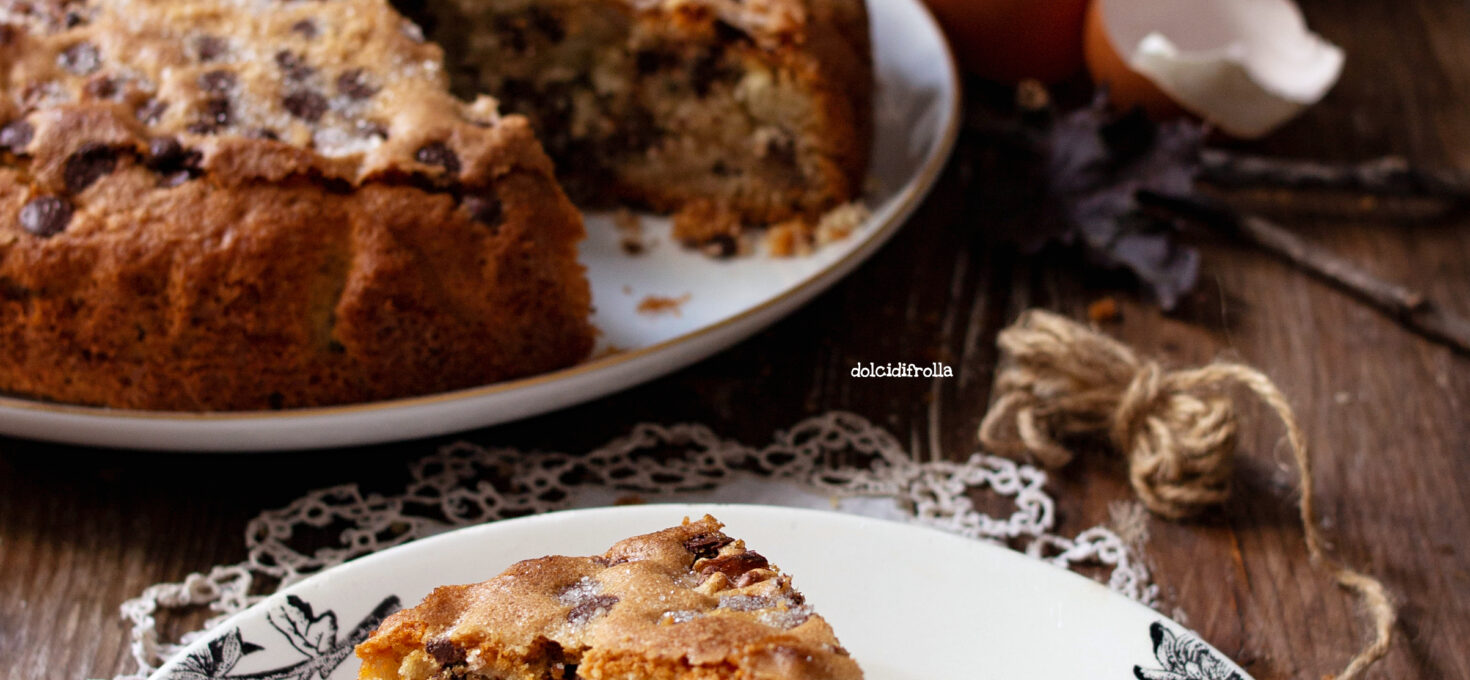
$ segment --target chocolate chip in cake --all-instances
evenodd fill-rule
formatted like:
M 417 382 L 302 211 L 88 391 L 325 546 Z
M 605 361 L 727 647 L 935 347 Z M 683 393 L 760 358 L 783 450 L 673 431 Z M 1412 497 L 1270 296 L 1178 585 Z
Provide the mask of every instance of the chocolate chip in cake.
M 530 44 L 525 30 L 524 23 L 521 19 L 503 14 L 495 16 L 492 21 L 492 28 L 496 36 L 499 45 L 513 52 L 522 53 L 529 49 Z
M 83 191 L 101 178 L 111 173 L 116 168 L 117 154 L 111 147 L 97 143 L 86 143 L 67 158 L 63 167 L 63 178 L 68 191 L 74 194 Z
M 188 131 L 197 134 L 211 134 L 220 128 L 229 126 L 232 122 L 231 104 L 227 98 L 216 97 L 207 100 L 203 103 L 201 119 L 187 127 Z
M 721 233 L 712 236 L 700 245 L 700 250 L 707 256 L 719 259 L 725 259 L 733 257 L 739 253 L 739 243 L 733 235 Z
M 466 196 L 463 200 L 463 205 L 473 220 L 497 230 L 503 217 L 503 207 L 499 199 L 494 194 L 486 196 Z
M 735 578 L 753 569 L 761 569 L 769 566 L 768 560 L 753 550 L 741 553 L 714 557 L 707 560 L 700 568 L 700 573 L 707 576 L 716 573 L 721 573 L 728 577 Z
M 31 200 L 23 206 L 19 214 L 19 222 L 23 229 L 30 233 L 43 238 L 49 237 L 64 231 L 72 216 L 72 206 L 63 199 L 52 196 L 42 196 Z
M 58 57 L 58 62 L 60 66 L 72 74 L 82 76 L 89 75 L 99 69 L 101 64 L 100 54 L 96 46 L 88 42 L 81 42 L 66 48 Z
M 94 98 L 101 99 L 112 99 L 119 93 L 119 87 L 117 79 L 107 76 L 100 75 L 92 78 L 86 84 L 84 89 L 87 94 Z
M 684 547 L 697 558 L 710 558 L 715 556 L 721 548 L 733 542 L 731 538 L 714 533 L 696 535 L 684 542 Z
M 795 168 L 797 159 L 795 139 L 790 135 L 783 133 L 772 136 L 768 139 L 759 153 L 765 160 L 784 168 Z
M 184 147 L 173 137 L 156 137 L 149 141 L 147 164 L 150 168 L 175 167 L 184 156 Z
M 447 639 L 438 639 L 427 642 L 424 650 L 441 666 L 452 666 L 462 664 L 467 660 L 466 651 L 458 645 Z
M 307 39 L 315 39 L 319 34 L 319 30 L 316 23 L 310 19 L 303 19 L 294 23 L 290 28 L 291 31 Z
M 379 88 L 370 81 L 365 71 L 360 68 L 354 68 L 340 74 L 337 80 L 337 88 L 340 93 L 350 98 L 360 100 L 369 98 L 378 92 Z
M 11 24 L 0 24 L 0 46 L 7 46 L 13 43 L 19 35 L 19 30 Z
M 283 99 L 282 104 L 287 111 L 294 116 L 313 123 L 318 122 L 328 109 L 328 102 L 321 94 L 308 90 L 300 90 L 289 94 Z
M 17 120 L 6 125 L 0 129 L 0 148 L 6 149 L 14 153 L 21 153 L 30 143 L 34 136 L 34 129 L 31 124 L 24 120 Z
M 540 6 L 532 4 L 528 9 L 532 26 L 554 44 L 559 43 L 566 37 L 566 31 L 560 19 Z
M 222 95 L 227 93 L 236 85 L 236 77 L 234 73 L 227 70 L 220 69 L 210 71 L 203 74 L 198 78 L 198 85 L 206 94 Z
M 139 121 L 147 125 L 154 125 L 158 123 L 162 116 L 169 106 L 168 102 L 154 98 L 150 98 L 137 108 L 136 115 Z
M 660 49 L 641 49 L 634 53 L 635 67 L 640 75 L 647 76 L 667 68 L 678 62 L 676 57 Z
M 623 153 L 642 153 L 658 141 L 663 132 L 654 116 L 645 107 L 637 106 L 631 108 L 625 116 L 621 126 L 622 134 L 609 140 L 610 151 Z
M 569 610 L 566 617 L 568 622 L 575 626 L 584 625 L 600 614 L 607 613 L 614 605 L 620 601 L 619 597 L 611 595 L 596 595 L 583 600 Z
M 711 49 L 693 60 L 690 69 L 690 82 L 697 96 L 705 97 L 716 83 L 728 81 L 737 74 L 725 64 L 719 52 Z
M 422 164 L 442 167 L 451 174 L 458 174 L 461 168 L 459 159 L 455 152 L 442 142 L 432 142 L 419 148 L 415 154 L 415 159 Z
M 193 43 L 196 58 L 201 62 L 212 62 L 223 56 L 228 50 L 228 42 L 220 37 L 209 35 L 204 35 L 196 38 Z
M 742 30 L 727 22 L 721 19 L 715 19 L 713 26 L 717 41 L 721 44 L 728 44 L 744 42 L 746 43 L 753 42 L 749 35 Z
M 251 139 L 255 139 L 275 141 L 280 141 L 281 138 L 277 132 L 268 128 L 253 128 L 246 133 L 246 136 Z
M 315 69 L 306 64 L 304 57 L 299 54 L 285 50 L 281 50 L 275 54 L 274 60 L 289 80 L 300 81 L 307 79 L 314 73 Z

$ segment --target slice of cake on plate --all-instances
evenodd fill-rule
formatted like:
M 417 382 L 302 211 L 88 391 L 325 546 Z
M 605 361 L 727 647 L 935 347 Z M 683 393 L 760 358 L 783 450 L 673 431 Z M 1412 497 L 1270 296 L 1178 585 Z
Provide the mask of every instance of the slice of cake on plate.
M 719 521 L 707 516 L 669 529 L 623 540 L 601 555 L 589 557 L 545 557 L 517 563 L 498 576 L 479 584 L 436 588 L 420 605 L 390 616 L 356 651 L 362 662 L 360 680 L 734 680 L 854 680 L 863 677 L 856 663 L 839 644 L 831 628 L 791 585 L 791 579 L 757 553 L 722 533 Z

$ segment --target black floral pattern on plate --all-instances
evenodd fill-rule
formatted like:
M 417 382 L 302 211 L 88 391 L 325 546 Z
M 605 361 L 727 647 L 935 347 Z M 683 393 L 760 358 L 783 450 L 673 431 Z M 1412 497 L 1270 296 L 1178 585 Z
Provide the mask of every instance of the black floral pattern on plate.
M 344 636 L 339 638 L 335 612 L 330 609 L 316 615 L 311 604 L 291 594 L 281 604 L 267 611 L 267 620 L 285 639 L 288 644 L 307 658 L 295 664 L 272 670 L 242 674 L 232 674 L 233 669 L 243 657 L 265 648 L 244 640 L 238 628 L 234 628 L 210 641 L 206 646 L 190 654 L 163 676 L 164 680 L 318 680 L 327 678 L 378 625 L 383 619 L 401 607 L 399 597 L 391 595 L 382 600 L 369 614 Z
M 1135 664 L 1134 675 L 1139 680 L 1245 680 L 1240 674 L 1231 669 L 1228 662 L 1224 661 L 1204 642 L 1188 634 L 1176 634 L 1160 622 L 1154 622 L 1149 629 L 1153 642 L 1156 661 L 1164 667 L 1160 669 L 1147 669 Z

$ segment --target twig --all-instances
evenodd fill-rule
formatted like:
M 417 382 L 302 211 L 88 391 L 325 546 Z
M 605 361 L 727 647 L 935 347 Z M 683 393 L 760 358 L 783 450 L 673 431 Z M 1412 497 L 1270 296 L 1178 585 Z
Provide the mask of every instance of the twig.
M 1454 171 L 1413 168 L 1403 158 L 1391 156 L 1356 164 L 1337 164 L 1306 160 L 1292 160 L 1240 154 L 1216 149 L 1201 149 L 1199 180 L 1216 185 L 1232 187 L 1257 186 L 1273 186 L 1294 189 L 1312 189 L 1393 196 L 1417 196 L 1470 202 L 1470 177 Z
M 1450 314 L 1418 291 L 1376 277 L 1351 261 L 1325 251 L 1261 216 L 1240 213 L 1217 201 L 1198 197 L 1166 196 L 1143 190 L 1138 197 L 1142 204 L 1172 212 L 1180 216 L 1238 236 L 1320 278 L 1393 317 L 1410 330 L 1464 352 L 1470 352 L 1470 320 Z

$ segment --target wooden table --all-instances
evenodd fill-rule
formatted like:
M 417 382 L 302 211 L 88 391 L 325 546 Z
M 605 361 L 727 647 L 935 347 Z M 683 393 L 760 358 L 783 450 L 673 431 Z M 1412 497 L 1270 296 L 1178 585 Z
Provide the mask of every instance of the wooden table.
M 840 285 L 795 315 L 731 350 L 664 379 L 597 402 L 522 423 L 463 435 L 473 441 L 574 451 L 589 448 L 641 421 L 697 421 L 753 444 L 805 416 L 833 409 L 852 410 L 888 427 L 920 457 L 969 455 L 996 361 L 994 334 L 1021 310 L 1036 305 L 1078 316 L 1089 302 L 1107 294 L 1123 300 L 1123 318 L 1107 331 L 1179 365 L 1226 357 L 1254 364 L 1270 374 L 1292 399 L 1319 455 L 1318 488 L 1324 525 L 1340 557 L 1384 578 L 1403 607 L 1395 647 L 1373 677 L 1470 678 L 1470 358 L 1407 333 L 1392 321 L 1259 252 L 1223 242 L 1203 242 L 1203 284 L 1179 311 L 1166 317 L 1139 300 L 1124 278 L 1081 273 L 1077 258 L 1057 252 L 1026 258 L 987 234 L 985 215 L 962 210 L 965 181 L 953 163 L 930 199 L 892 243 Z M 408 462 L 429 452 L 445 438 L 349 451 L 237 456 L 190 456 L 85 450 L 19 441 L 0 442 L 0 654 L 10 678 L 106 677 L 132 668 L 117 607 L 148 585 L 242 558 L 246 519 L 317 487 L 353 480 L 384 491 L 401 487 Z M 1337 670 L 1364 636 L 1351 599 L 1307 563 L 1294 513 L 1294 482 L 1277 425 L 1261 409 L 1247 409 L 1236 495 L 1221 511 L 1182 525 L 1151 519 L 1147 558 L 1162 589 L 1163 611 L 1188 624 L 1260 678 L 1318 678 Z M 1351 55 L 1343 79 L 1323 104 L 1255 148 L 1264 153 L 1347 161 L 1396 152 L 1424 165 L 1470 166 L 1470 4 L 1422 0 L 1387 3 L 1336 3 L 1320 0 L 1305 7 L 1312 25 Z M 1359 261 L 1381 275 L 1421 288 L 1459 314 L 1470 315 L 1470 216 L 1462 212 L 1407 220 L 1384 220 L 1347 198 L 1273 212 L 1303 236 Z M 1118 461 L 1095 455 L 1053 475 L 1063 535 L 1106 520 L 1108 502 L 1131 497 Z M 954 379 L 858 380 L 847 375 L 854 363 L 938 359 L 957 367 Z

